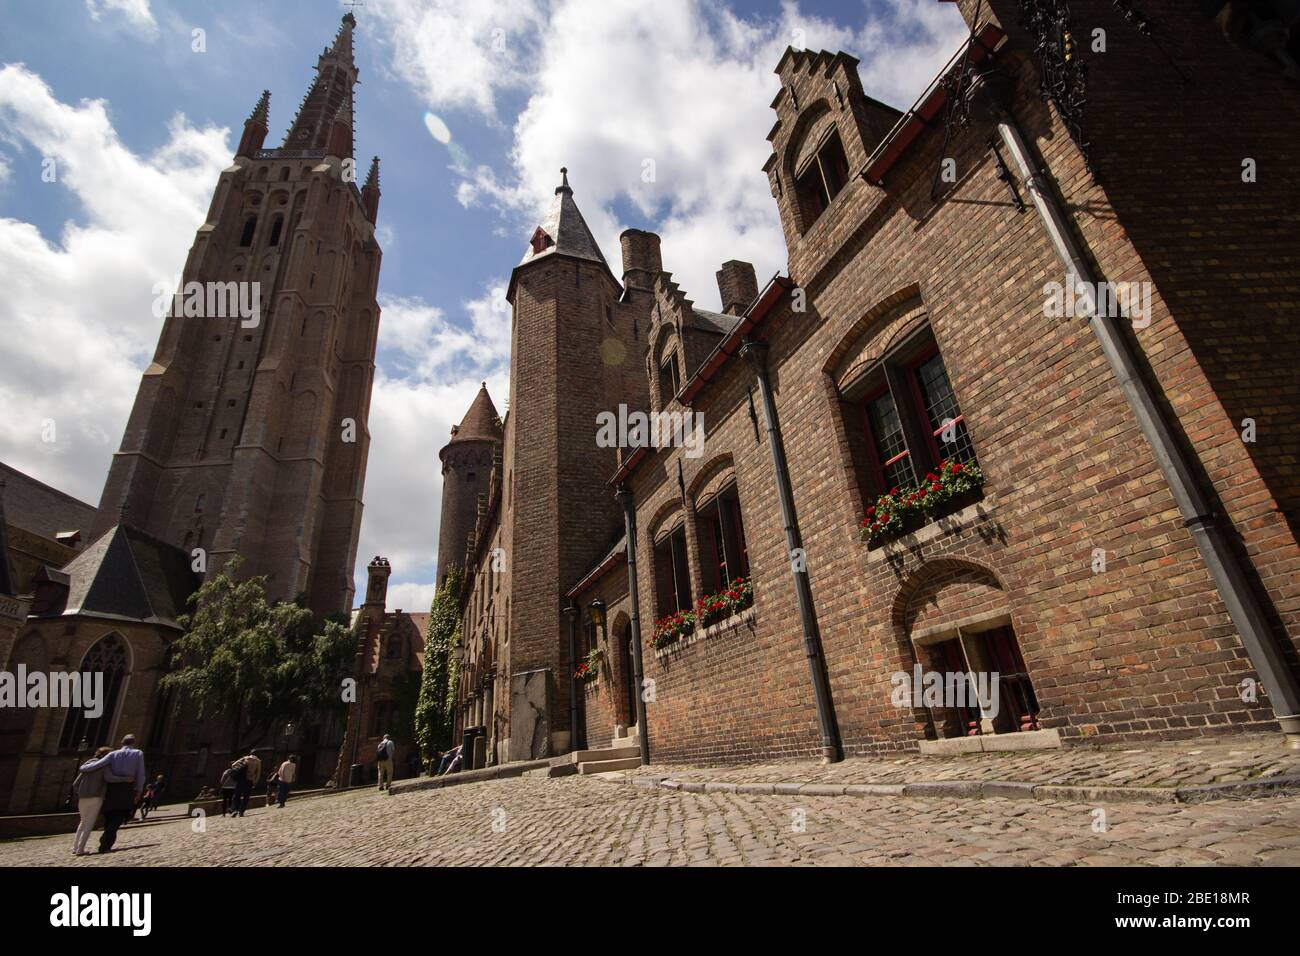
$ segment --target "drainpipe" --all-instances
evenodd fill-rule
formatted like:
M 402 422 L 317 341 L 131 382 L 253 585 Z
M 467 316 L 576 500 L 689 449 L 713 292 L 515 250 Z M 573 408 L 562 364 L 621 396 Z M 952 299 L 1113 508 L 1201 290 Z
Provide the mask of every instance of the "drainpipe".
M 1300 749 L 1300 686 L 1277 645 L 1269 621 L 1236 553 L 1230 546 L 1219 516 L 1214 512 L 1196 480 L 1197 472 L 1177 441 L 1152 388 L 1143 377 L 1132 346 L 1103 309 L 1093 308 L 1090 324 L 1140 426 L 1223 601 L 1253 665 L 1263 683 L 1289 749 Z M 1036 162 L 1010 109 L 1011 77 L 989 71 L 975 80 L 971 94 L 991 117 L 1063 266 L 1076 281 L 1096 290 L 1096 276 L 1076 242 L 1067 219 L 1051 191 L 1049 176 Z
M 804 645 L 816 704 L 821 737 L 822 763 L 838 762 L 842 757 L 838 729 L 832 707 L 830 689 L 821 648 L 821 641 L 813 605 L 811 589 L 805 561 L 794 560 L 796 554 L 802 554 L 802 543 L 795 513 L 793 495 L 777 413 L 767 367 L 768 344 L 745 335 L 740 351 L 756 372 L 788 549 L 801 621 Z
M 576 673 L 576 621 L 579 609 L 572 599 L 562 610 L 567 620 L 569 669 L 570 673 L 570 703 L 569 714 L 570 736 L 570 750 L 575 751 L 579 749 L 578 721 L 578 698 L 579 688 Z
M 636 552 L 637 548 L 636 523 L 633 496 L 626 486 L 619 484 L 615 496 L 623 509 L 625 522 L 625 543 L 630 605 L 630 638 L 633 650 L 633 674 L 636 691 L 636 708 L 641 766 L 649 765 L 648 726 L 644 696 L 643 660 L 639 614 L 639 593 L 636 569 Z

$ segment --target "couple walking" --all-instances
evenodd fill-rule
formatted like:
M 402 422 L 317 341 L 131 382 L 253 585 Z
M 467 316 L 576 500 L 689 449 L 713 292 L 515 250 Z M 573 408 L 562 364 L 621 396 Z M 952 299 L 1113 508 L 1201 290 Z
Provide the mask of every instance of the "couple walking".
M 223 797 L 222 816 L 229 810 L 231 816 L 244 816 L 253 789 L 261 779 L 262 761 L 251 748 L 249 754 L 237 760 L 222 774 L 221 785 Z M 291 754 L 269 779 L 277 785 L 277 804 L 280 809 L 284 807 L 292 785 L 296 780 L 296 755 Z
M 106 853 L 113 850 L 119 828 L 134 815 L 135 809 L 145 790 L 145 762 L 143 752 L 135 748 L 135 735 L 128 734 L 123 737 L 119 750 L 102 747 L 97 750 L 93 759 L 80 767 L 74 786 L 78 801 L 80 820 L 74 842 L 74 855 L 85 855 L 85 848 L 101 810 L 104 818 L 104 830 L 99 842 L 99 853 Z

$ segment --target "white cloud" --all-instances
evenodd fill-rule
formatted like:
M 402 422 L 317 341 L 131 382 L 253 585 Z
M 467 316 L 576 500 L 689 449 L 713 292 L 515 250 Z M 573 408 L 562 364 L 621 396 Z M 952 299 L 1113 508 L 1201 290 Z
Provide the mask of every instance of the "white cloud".
M 92 20 L 100 21 L 106 13 L 120 14 L 128 24 L 142 30 L 150 37 L 157 36 L 158 26 L 153 16 L 148 0 L 84 0 Z
M 365 584 L 365 565 L 375 553 L 388 557 L 394 571 L 387 606 L 425 612 L 433 595 L 442 488 L 439 450 L 448 442 L 451 427 L 460 422 L 484 380 L 502 415 L 508 390 L 510 312 L 504 305 L 504 282 L 493 282 L 477 298 L 460 304 L 470 320 L 466 328 L 449 321 L 442 310 L 415 298 L 382 297 L 379 343 L 381 362 L 376 374 L 369 422 L 371 441 L 365 492 L 366 507 L 358 553 L 357 584 L 359 592 Z
M 496 0 L 492 3 L 466 3 L 461 0 L 372 0 L 365 13 L 377 23 L 392 51 L 391 71 L 416 89 L 432 108 L 464 108 L 495 118 L 497 91 L 523 85 L 542 19 L 541 4 L 532 0 Z
M 568 166 L 578 204 L 617 274 L 618 233 L 628 225 L 660 231 L 665 267 L 702 307 L 718 307 L 714 273 L 722 262 L 735 257 L 754 262 L 761 281 L 784 267 L 786 255 L 776 208 L 762 167 L 771 149 L 765 138 L 774 118 L 769 105 L 778 83 L 773 70 L 787 44 L 857 54 L 868 94 L 902 107 L 909 106 L 965 36 L 965 26 L 956 10 L 922 0 L 886 0 L 860 25 L 846 25 L 803 13 L 795 3 L 785 3 L 776 19 L 749 20 L 694 0 L 666 0 L 653 4 L 596 0 L 560 0 L 536 26 L 536 68 L 525 84 L 532 93 L 515 122 L 509 172 L 503 176 L 487 165 L 461 170 L 455 196 L 465 206 L 483 205 L 502 213 L 523 240 L 553 193 L 561 166 Z M 442 65 L 413 47 L 408 51 L 422 66 L 403 60 L 403 78 L 436 74 Z M 636 211 L 627 222 L 614 211 L 621 202 Z M 415 89 L 428 97 L 428 87 L 416 82 Z
M 84 101 L 75 107 L 58 101 L 41 78 L 18 64 L 0 68 L 0 136 L 31 146 L 37 156 L 55 160 L 56 183 L 41 182 L 39 161 L 30 164 L 31 189 L 69 190 L 79 203 L 83 221 L 65 223 L 58 238 L 46 238 L 32 223 L 0 218 L 0 275 L 5 276 L 5 295 L 0 298 L 0 338 L 5 344 L 5 372 L 0 382 L 0 459 L 91 503 L 97 503 L 112 452 L 116 451 L 142 371 L 155 346 L 160 322 L 151 313 L 153 283 L 178 273 L 205 213 L 219 170 L 229 163 L 231 152 L 226 129 L 195 129 L 179 114 L 168 124 L 168 140 L 151 156 L 136 155 L 119 141 L 102 100 Z M 56 442 L 40 440 L 45 419 L 54 421 Z

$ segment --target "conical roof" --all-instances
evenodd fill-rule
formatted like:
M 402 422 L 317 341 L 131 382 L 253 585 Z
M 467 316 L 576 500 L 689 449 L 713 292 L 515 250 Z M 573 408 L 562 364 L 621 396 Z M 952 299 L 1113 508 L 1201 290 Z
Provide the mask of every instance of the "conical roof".
M 563 256 L 598 263 L 615 283 L 619 285 L 578 207 L 567 179 L 567 168 L 561 167 L 562 183 L 555 189 L 555 197 L 546 215 L 534 232 L 516 270 L 539 260 L 555 256 Z M 513 273 L 506 299 L 512 299 L 515 277 Z
M 499 415 L 484 382 L 467 412 L 459 425 L 452 429 L 452 437 L 448 444 L 473 440 L 485 440 L 500 441 L 502 436 L 502 429 L 499 423 Z

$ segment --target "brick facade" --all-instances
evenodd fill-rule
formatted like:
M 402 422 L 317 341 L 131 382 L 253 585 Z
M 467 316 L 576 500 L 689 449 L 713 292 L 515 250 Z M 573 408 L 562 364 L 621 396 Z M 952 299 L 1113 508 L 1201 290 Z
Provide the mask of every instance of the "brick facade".
M 638 406 L 630 395 L 608 397 L 585 364 L 565 365 L 554 330 L 591 329 L 575 290 L 601 286 L 595 266 L 566 264 L 518 282 L 505 485 L 521 496 L 513 506 L 508 491 L 499 520 L 513 544 L 510 666 L 561 668 L 568 638 L 558 625 L 569 590 L 583 609 L 600 596 L 611 618 L 628 612 L 618 572 L 593 573 L 622 525 L 604 505 L 614 471 L 592 445 L 592 412 L 619 404 L 704 415 L 707 439 L 697 458 L 679 447 L 620 457 L 618 475 L 635 499 L 642 649 L 653 702 L 647 702 L 651 753 L 657 762 L 817 755 L 818 719 L 791 562 L 804 561 L 835 731 L 845 753 L 911 750 L 920 741 L 967 732 L 947 714 L 916 704 L 898 706 L 892 677 L 962 654 L 973 670 L 989 669 L 999 653 L 1036 701 L 1030 721 L 1017 727 L 982 725 L 983 733 L 1039 727 L 1067 743 L 1278 729 L 1267 693 L 1243 692 L 1257 675 L 1150 445 L 1086 318 L 1058 317 L 1046 306 L 1048 283 L 1065 281 L 1065 272 L 1023 183 L 1000 178 L 990 122 L 975 111 L 944 143 L 942 86 L 917 103 L 930 125 L 908 140 L 909 119 L 866 96 L 847 55 L 787 50 L 779 64 L 771 159 L 766 168 L 789 250 L 789 276 L 738 305 L 735 262 L 718 272 L 726 318 L 697 310 L 666 272 L 643 284 L 653 300 L 645 333 L 633 346 L 644 360 Z M 972 59 L 1014 80 L 1011 110 L 1090 264 L 1105 281 L 1137 284 L 1150 295 L 1149 324 L 1118 325 L 1193 465 L 1193 480 L 1249 564 L 1246 585 L 1267 610 L 1273 634 L 1294 669 L 1300 610 L 1295 462 L 1300 459 L 1295 368 L 1296 176 L 1286 146 L 1300 138 L 1300 101 L 1274 61 L 1234 46 L 1194 10 L 1154 1 L 1143 6 L 1174 66 L 1110 6 L 1100 2 L 1073 3 L 1073 29 L 1081 39 L 1106 30 L 1107 52 L 1091 56 L 1083 139 L 1090 143 L 1091 174 L 1084 155 L 1054 104 L 1042 97 L 1033 47 L 1010 0 L 986 2 Z M 858 524 L 879 493 L 888 490 L 863 406 L 874 392 L 922 399 L 920 411 L 899 415 L 902 439 L 918 474 L 937 468 L 949 441 L 925 428 L 919 365 L 938 353 L 984 483 L 983 490 L 905 536 L 874 547 L 859 539 Z M 753 609 L 657 652 L 651 634 L 662 611 L 673 534 L 685 537 L 685 572 L 692 602 L 706 593 L 707 566 L 716 560 L 703 514 L 728 487 L 735 487 L 755 599 Z M 744 337 L 763 342 L 804 555 L 791 556 L 755 369 L 738 354 Z M 588 745 L 608 743 L 619 723 L 617 683 L 604 673 L 583 691 Z M 563 679 L 548 700 L 552 728 L 567 719 Z M 941 159 L 952 158 L 953 180 L 932 193 Z M 660 371 L 671 355 L 680 363 L 680 390 Z M 1242 161 L 1252 157 L 1259 178 L 1243 182 Z M 1242 440 L 1243 418 L 1256 421 L 1254 443 Z M 497 694 L 497 720 L 514 716 Z M 480 577 L 465 595 L 477 607 Z

